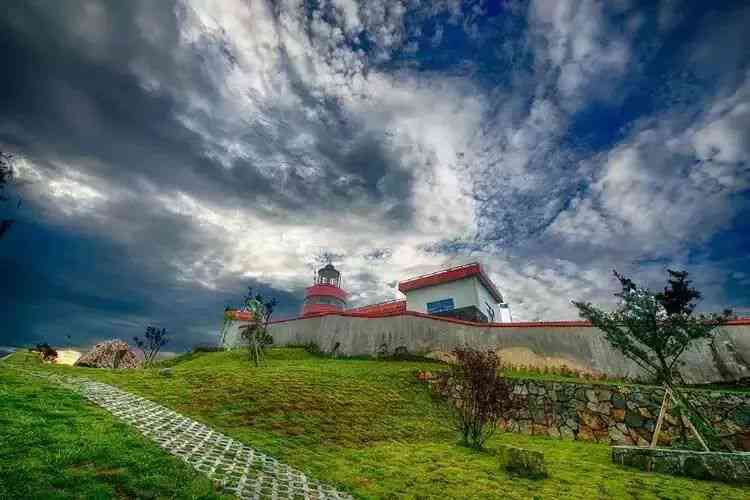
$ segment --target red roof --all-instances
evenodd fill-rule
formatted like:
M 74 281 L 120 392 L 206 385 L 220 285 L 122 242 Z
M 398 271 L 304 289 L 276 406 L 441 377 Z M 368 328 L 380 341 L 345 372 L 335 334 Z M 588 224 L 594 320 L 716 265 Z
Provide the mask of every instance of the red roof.
M 460 324 L 485 328 L 534 328 L 557 327 L 592 327 L 591 323 L 587 321 L 575 320 L 524 322 L 490 323 L 472 322 L 449 317 L 437 316 L 408 310 L 403 312 L 398 312 L 380 316 L 375 315 L 353 314 L 348 311 L 339 311 L 321 312 L 314 315 L 319 317 L 332 315 L 346 317 L 356 317 L 362 319 L 409 316 L 425 318 L 439 321 Z M 750 326 L 750 318 L 737 318 L 739 319 L 727 321 L 727 326 Z M 273 320 L 269 324 L 275 324 L 308 319 L 304 316 Z
M 455 281 L 469 277 L 476 276 L 497 302 L 503 302 L 502 296 L 495 286 L 482 269 L 479 263 L 471 263 L 465 265 L 454 267 L 436 272 L 420 276 L 403 281 L 399 283 L 399 291 L 405 292 Z
M 383 302 L 346 310 L 344 312 L 357 315 L 366 315 L 371 317 L 374 316 L 386 315 L 404 312 L 406 311 L 406 301 L 404 300 L 397 299 L 394 300 Z

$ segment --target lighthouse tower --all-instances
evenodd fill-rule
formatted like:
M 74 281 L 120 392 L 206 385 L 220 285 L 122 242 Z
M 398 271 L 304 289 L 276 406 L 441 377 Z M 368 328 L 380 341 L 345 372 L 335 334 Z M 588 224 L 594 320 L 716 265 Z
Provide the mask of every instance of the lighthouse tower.
M 346 308 L 346 302 L 347 294 L 341 287 L 341 277 L 340 272 L 330 263 L 324 267 L 319 269 L 313 285 L 305 289 L 305 297 L 302 309 L 302 316 L 314 315 L 319 313 L 341 311 Z

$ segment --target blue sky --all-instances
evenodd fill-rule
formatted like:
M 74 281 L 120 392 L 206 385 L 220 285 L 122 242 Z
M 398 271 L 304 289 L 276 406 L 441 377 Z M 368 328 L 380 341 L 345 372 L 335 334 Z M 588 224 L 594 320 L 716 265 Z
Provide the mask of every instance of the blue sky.
M 0 243 L 3 343 L 62 342 L 69 334 L 78 345 L 113 337 L 129 339 L 153 323 L 173 331 L 176 350 L 214 338 L 224 305 L 237 303 L 248 285 L 280 298 L 279 315 L 295 314 L 321 251 L 335 254 L 354 306 L 397 297 L 395 281 L 443 266 L 477 260 L 483 262 L 519 320 L 576 319 L 571 299 L 613 305 L 614 268 L 656 289 L 664 283 L 667 267 L 687 269 L 705 296 L 700 308 L 750 312 L 750 46 L 746 42 L 750 8 L 746 2 L 537 1 L 533 2 L 382 1 L 222 2 L 13 2 L 0 15 L 0 44 L 5 76 L 0 82 L 0 149 L 16 155 L 17 180 L 11 191 L 24 202 L 1 205 L 18 222 Z

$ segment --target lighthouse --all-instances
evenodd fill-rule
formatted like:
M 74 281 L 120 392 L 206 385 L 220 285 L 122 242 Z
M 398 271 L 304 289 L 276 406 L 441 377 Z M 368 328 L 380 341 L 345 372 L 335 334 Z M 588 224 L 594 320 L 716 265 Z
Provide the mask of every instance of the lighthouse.
M 341 273 L 330 263 L 318 270 L 313 285 L 305 289 L 305 296 L 302 309 L 302 316 L 306 316 L 329 312 L 343 311 L 346 307 L 346 302 L 347 294 L 341 287 Z

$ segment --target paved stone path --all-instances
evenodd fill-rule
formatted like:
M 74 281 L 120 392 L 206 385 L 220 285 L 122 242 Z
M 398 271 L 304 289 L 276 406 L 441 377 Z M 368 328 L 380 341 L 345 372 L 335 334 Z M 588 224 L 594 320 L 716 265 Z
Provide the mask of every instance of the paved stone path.
M 352 496 L 308 478 L 305 474 L 183 415 L 148 400 L 121 390 L 113 386 L 88 380 L 35 372 L 34 374 L 64 385 L 81 393 L 85 398 L 106 409 L 121 420 L 135 427 L 143 434 L 157 443 L 163 448 L 222 485 L 226 492 L 233 493 L 242 499 L 351 499 Z

